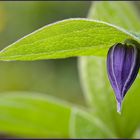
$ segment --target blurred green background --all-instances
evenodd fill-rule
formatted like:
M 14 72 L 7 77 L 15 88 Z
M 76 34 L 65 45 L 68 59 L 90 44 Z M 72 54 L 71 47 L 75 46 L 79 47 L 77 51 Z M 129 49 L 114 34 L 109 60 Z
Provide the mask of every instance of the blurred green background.
M 26 62 L 20 61 L 16 62 L 0 62 L 0 94 L 4 94 L 5 91 L 24 91 L 41 93 L 54 96 L 67 101 L 81 105 L 86 105 L 82 89 L 80 85 L 79 72 L 78 74 L 77 57 L 73 58 L 61 59 L 53 60 L 31 61 Z M 0 50 L 24 36 L 44 26 L 57 21 L 70 18 L 75 18 L 77 17 L 86 18 L 91 4 L 91 2 L 87 1 L 37 1 L 1 1 L 0 4 Z M 3 123 L 1 129 L 2 130 L 6 129 L 6 133 L 0 132 L 0 137 L 2 136 L 9 135 L 8 130 L 11 132 L 13 126 L 16 128 L 15 133 L 19 128 L 19 133 L 22 128 L 21 122 L 17 125 L 9 125 L 17 120 L 17 122 L 23 119 L 23 125 L 25 122 L 25 126 L 27 126 L 31 119 L 34 122 L 33 127 L 42 121 L 41 126 L 46 122 L 46 128 L 38 128 L 32 135 L 34 135 L 40 129 L 40 132 L 49 128 L 52 124 L 51 123 L 57 121 L 57 119 L 54 121 L 53 119 L 46 121 L 42 120 L 48 116 L 50 117 L 54 112 L 56 118 L 60 119 L 64 112 L 62 109 L 62 113 L 57 112 L 57 107 L 51 112 L 52 106 L 48 104 L 48 108 L 49 108 L 46 116 L 44 115 L 45 110 L 44 103 L 43 105 L 44 109 L 43 115 L 33 111 L 26 115 L 31 109 L 27 107 L 24 114 L 22 111 L 22 106 L 23 101 L 18 111 L 14 108 L 10 110 L 8 107 L 10 106 L 9 100 L 5 98 L 5 100 L 1 103 L 1 123 L 3 118 L 6 120 Z M 106 115 L 102 114 L 102 109 L 99 109 L 99 115 L 101 111 L 101 118 L 107 118 L 109 123 L 113 124 L 113 127 L 117 126 L 118 127 L 114 116 L 108 117 L 111 113 L 111 112 Z M 85 132 L 86 126 L 83 120 L 79 119 L 80 121 L 79 125 L 77 130 L 82 133 Z M 134 2 L 138 10 L 140 6 L 140 2 Z M 37 115 L 38 121 L 35 121 L 32 117 L 34 114 Z M 89 128 L 95 127 L 91 122 L 87 130 L 93 130 Z M 114 128 L 118 131 L 125 129 L 124 127 L 119 127 L 123 129 Z M 57 130 L 58 126 L 51 129 Z M 6 101 L 4 108 L 2 108 L 5 101 Z M 132 115 L 137 116 L 133 112 Z M 7 123 L 6 127 L 3 126 Z M 65 127 L 60 127 L 65 129 L 66 125 Z M 13 118 L 16 116 L 18 118 Z M 10 121 L 13 119 L 15 121 Z M 133 124 L 133 122 L 128 124 Z M 123 130 L 121 134 L 123 135 Z M 126 116 L 125 120 L 127 121 Z M 6 104 L 8 104 L 6 108 Z M 5 108 L 7 109 L 5 112 Z M 21 114 L 19 113 L 21 110 Z M 12 115 L 12 119 L 10 118 Z M 19 103 L 20 101 L 16 102 Z M 23 129 L 26 130 L 26 128 Z
M 59 98 L 67 100 L 71 102 L 75 102 L 79 104 L 84 104 L 84 100 L 78 77 L 77 61 L 76 58 L 67 58 L 69 59 L 49 60 L 45 61 L 23 62 L 0 62 L 0 92 L 7 91 L 33 91 L 51 95 L 59 97 Z M 25 1 L 20 2 L 16 1 L 8 2 L 1 1 L 0 4 L 0 49 L 1 49 L 14 42 L 24 36 L 41 27 L 50 23 L 64 19 L 76 17 L 86 17 L 90 6 L 91 2 L 85 1 L 68 1 L 66 2 L 62 1 L 58 1 L 53 2 L 49 1 L 39 2 L 40 1 L 24 2 Z

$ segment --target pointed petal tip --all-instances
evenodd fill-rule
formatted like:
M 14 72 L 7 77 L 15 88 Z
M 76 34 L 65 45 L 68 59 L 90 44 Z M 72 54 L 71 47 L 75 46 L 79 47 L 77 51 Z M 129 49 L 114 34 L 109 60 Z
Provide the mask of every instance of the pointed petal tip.
M 117 111 L 120 115 L 121 113 L 122 103 L 117 101 Z
M 126 40 L 122 45 L 122 43 L 118 43 L 114 45 L 109 49 L 107 57 L 107 69 L 108 77 L 110 81 L 110 83 L 115 93 L 116 98 L 117 102 L 117 111 L 120 115 L 121 113 L 121 108 L 123 99 L 125 96 L 127 92 L 135 80 L 137 75 L 139 71 L 140 65 L 140 51 L 138 47 L 140 44 L 136 42 L 130 40 Z

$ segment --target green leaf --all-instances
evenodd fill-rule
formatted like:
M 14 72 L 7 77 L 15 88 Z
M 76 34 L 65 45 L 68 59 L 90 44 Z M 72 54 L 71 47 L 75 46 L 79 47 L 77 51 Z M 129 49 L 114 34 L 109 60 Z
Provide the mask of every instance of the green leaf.
M 125 28 L 127 30 L 134 32 L 140 32 L 140 24 L 139 26 L 140 20 L 139 15 L 137 10 L 133 2 L 125 1 L 104 1 L 100 2 L 93 2 L 93 4 L 91 6 L 88 16 L 89 17 L 93 19 L 96 19 L 104 21 L 115 25 L 118 26 Z
M 85 108 L 78 106 L 77 107 L 71 104 L 69 104 L 61 100 L 47 96 L 43 94 L 35 93 L 19 92 L 11 93 L 6 93 L 2 95 L 1 94 L 0 103 L 0 132 L 12 137 L 33 138 L 74 138 L 72 137 L 79 138 L 92 138 L 90 137 L 96 138 L 112 136 L 113 138 L 114 134 L 111 131 L 107 129 L 103 123 L 97 118 L 92 118 L 92 117 L 89 112 L 85 111 Z
M 50 97 L 43 94 L 39 94 L 22 92 L 17 92 L 19 93 L 6 93 L 2 95 L 1 94 L 0 103 L 0 132 L 6 133 L 8 135 L 16 137 L 20 137 L 41 138 L 48 138 L 46 137 L 55 138 L 59 138 L 63 137 L 64 138 L 69 137 L 69 125 L 71 109 L 70 105 L 67 105 L 66 103 Z
M 107 128 L 115 134 L 117 138 L 128 138 L 133 137 L 133 134 L 140 124 L 140 114 L 139 110 L 140 102 L 139 103 L 140 97 L 139 91 L 140 79 L 140 75 L 139 73 L 134 83 L 128 92 L 123 102 L 122 113 L 120 114 L 117 113 L 117 106 L 114 92 L 111 86 L 107 77 L 106 65 L 106 61 L 104 58 L 98 57 L 82 57 L 80 58 L 79 59 L 79 67 L 81 82 L 88 105 L 89 104 L 93 111 L 93 117 L 96 116 L 105 124 L 106 128 Z
M 136 137 L 139 135 L 134 135 L 135 130 L 137 129 L 140 124 L 140 115 L 138 107 L 140 104 L 139 99 L 140 101 L 139 88 L 140 80 L 139 75 L 127 94 L 123 102 L 123 106 L 121 115 L 118 114 L 116 110 L 116 103 L 114 93 L 110 84 L 107 76 L 106 65 L 106 60 L 105 58 L 97 57 L 81 57 L 79 60 L 79 67 L 82 86 L 83 87 L 85 96 L 87 100 L 87 103 L 92 107 L 94 116 L 96 114 L 97 117 L 103 121 L 107 128 L 115 133 L 117 138 L 127 138 Z M 93 13 L 89 13 L 90 18 L 94 18 L 94 16 L 98 19 L 106 21 L 108 20 L 108 22 L 113 23 L 120 26 L 128 29 L 132 31 L 136 31 L 136 27 L 135 29 L 131 26 L 127 26 L 127 24 L 134 24 L 133 22 L 133 18 L 124 10 L 121 13 L 126 16 L 129 17 L 129 23 L 121 16 L 120 15 L 120 10 L 112 10 L 118 8 L 120 4 L 125 5 L 124 8 L 125 9 L 129 8 L 130 12 L 134 9 L 130 7 L 127 6 L 131 6 L 129 2 L 124 2 L 127 3 L 121 2 L 110 2 L 105 1 L 107 2 L 94 3 L 90 12 L 94 12 Z M 114 16 L 110 16 L 109 13 L 114 13 Z M 103 14 L 107 13 L 107 15 L 106 16 Z M 119 16 L 119 21 L 117 20 L 118 18 Z
M 138 128 L 139 126 L 140 128 L 140 113 L 139 109 L 140 105 L 140 96 L 139 92 L 140 80 L 140 72 L 137 77 L 137 78 L 127 94 L 125 98 L 123 103 L 123 107 L 122 114 L 120 119 L 121 119 L 120 123 L 122 124 L 122 127 L 120 128 L 122 135 L 125 130 L 125 133 L 129 136 L 130 134 L 133 138 L 133 133 L 135 133 L 135 132 Z
M 115 134 L 111 133 L 113 132 L 107 128 L 106 127 L 102 121 L 97 117 L 95 116 L 93 117 L 88 113 L 82 110 L 74 108 L 72 112 L 70 125 L 71 129 L 70 133 L 73 139 L 74 138 L 106 138 L 110 137 L 111 138 L 115 137 Z
M 79 66 L 80 78 L 81 83 L 87 102 L 88 105 L 92 108 L 93 112 L 93 117 L 96 115 L 99 119 L 103 121 L 107 128 L 118 136 L 120 129 L 118 129 L 118 123 L 117 118 L 118 120 L 119 115 L 116 111 L 116 106 L 115 97 L 112 89 L 109 83 L 106 70 L 106 63 L 105 58 L 101 57 L 89 56 L 91 57 L 80 57 L 78 62 Z
M 46 26 L 19 40 L 13 44 L 6 48 L 0 52 L 0 60 L 34 60 L 47 59 L 62 58 L 75 56 L 90 55 L 95 55 L 106 56 L 107 51 L 110 46 L 117 42 L 123 42 L 125 39 L 130 38 L 135 39 L 139 41 L 135 36 L 120 28 L 116 26 L 103 22 L 95 20 L 81 19 L 69 19 Z

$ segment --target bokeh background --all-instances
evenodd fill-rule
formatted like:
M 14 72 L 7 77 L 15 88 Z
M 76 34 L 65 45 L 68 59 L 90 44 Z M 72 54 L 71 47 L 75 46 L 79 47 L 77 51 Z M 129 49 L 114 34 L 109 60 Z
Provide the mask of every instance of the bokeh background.
M 49 60 L 45 61 L 45 60 L 41 61 L 23 62 L 0 62 L 0 93 L 3 93 L 5 91 L 33 91 L 51 95 L 55 96 L 62 99 L 80 104 L 84 104 L 84 100 L 78 77 L 77 60 L 76 58 L 67 58 L 69 59 Z M 29 1 L 31 2 L 23 1 L 10 1 L 2 1 L 0 4 L 0 50 L 24 36 L 50 23 L 69 18 L 80 17 L 86 17 L 90 6 L 91 2 L 85 1 L 66 1 L 68 2 L 60 1 L 56 2 L 46 1 L 42 2 L 36 1 Z
M 27 61 L 0 62 L 0 94 L 7 94 L 3 92 L 12 91 L 26 91 L 30 92 L 41 93 L 57 97 L 57 98 L 65 100 L 71 103 L 75 103 L 81 105 L 86 105 L 82 89 L 80 85 L 79 72 L 78 74 L 77 57 L 73 58 L 62 59 L 52 60 L 31 61 L 25 62 Z M 1 1 L 0 4 L 0 51 L 4 48 L 22 37 L 44 26 L 57 21 L 70 18 L 86 18 L 92 1 L 10 1 Z M 138 10 L 140 11 L 140 2 L 134 2 Z M 2 137 L 10 134 L 4 134 L 0 132 L 0 137 Z M 101 109 L 101 114 L 103 115 Z M 108 121 L 111 122 L 111 120 Z

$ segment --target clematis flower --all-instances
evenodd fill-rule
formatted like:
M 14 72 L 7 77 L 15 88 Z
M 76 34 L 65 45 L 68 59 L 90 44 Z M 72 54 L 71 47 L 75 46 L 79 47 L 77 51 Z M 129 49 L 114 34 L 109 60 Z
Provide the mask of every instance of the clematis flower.
M 113 89 L 114 90 L 117 102 L 117 111 L 120 112 L 121 112 L 121 107 L 123 99 L 126 94 L 128 90 L 131 86 L 135 79 L 138 73 L 140 64 L 140 54 L 139 50 L 136 45 L 132 44 L 126 44 L 128 43 L 120 44 L 122 43 L 117 43 L 109 49 L 107 57 L 107 66 L 108 76 Z

